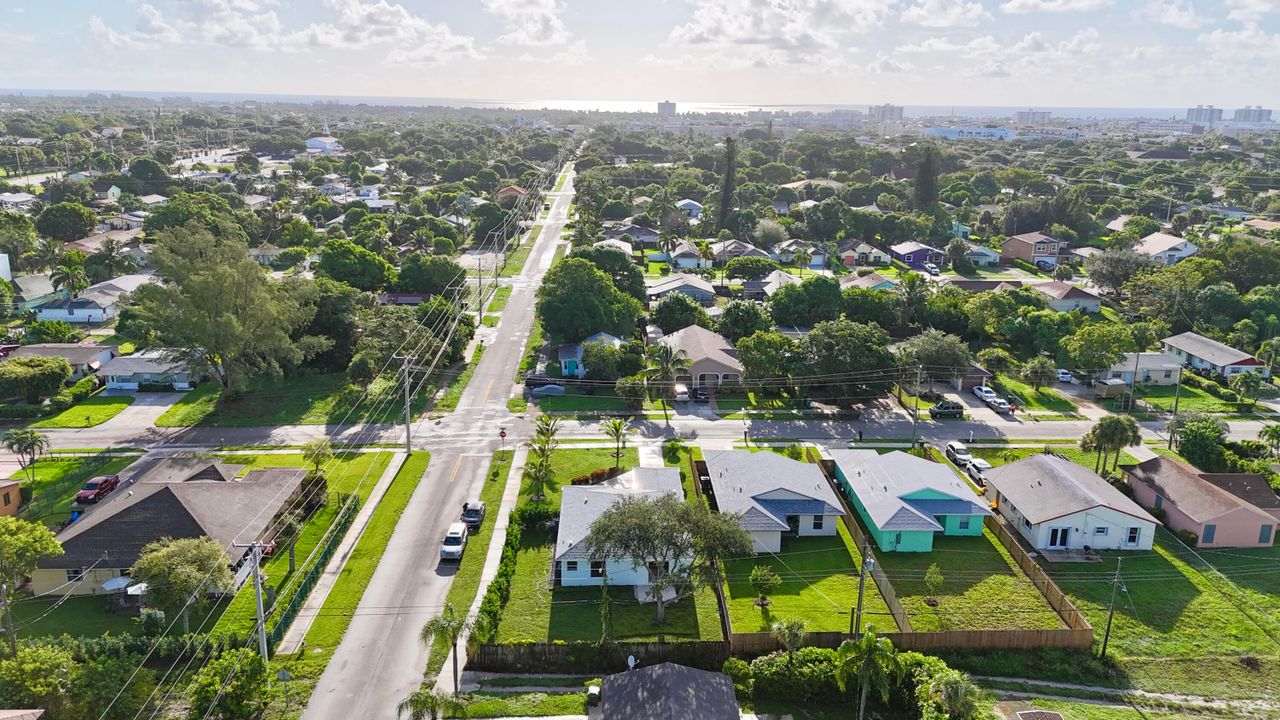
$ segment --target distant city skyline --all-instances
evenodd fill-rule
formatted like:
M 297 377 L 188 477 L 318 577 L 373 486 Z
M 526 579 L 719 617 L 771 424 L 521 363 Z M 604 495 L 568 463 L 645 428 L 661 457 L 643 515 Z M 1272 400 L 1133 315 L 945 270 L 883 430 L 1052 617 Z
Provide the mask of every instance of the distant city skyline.
M 192 93 L 227 93 L 534 101 L 544 98 L 615 101 L 649 98 L 752 105 L 858 105 L 997 106 L 1042 109 L 1065 106 L 1184 108 L 1210 104 L 1222 108 L 1280 105 L 1280 0 L 791 0 L 663 0 L 641 6 L 622 0 L 487 0 L 449 3 L 442 0 L 151 0 L 106 4 L 89 0 L 13 0 L 0 10 L 0 40 L 9 48 L 7 84 L 17 88 Z

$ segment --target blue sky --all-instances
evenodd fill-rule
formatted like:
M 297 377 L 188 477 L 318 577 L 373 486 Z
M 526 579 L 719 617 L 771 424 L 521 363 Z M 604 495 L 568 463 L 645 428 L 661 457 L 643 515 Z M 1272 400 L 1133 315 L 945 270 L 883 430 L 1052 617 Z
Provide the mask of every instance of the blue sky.
M 526 100 L 549 99 L 673 99 L 767 104 L 896 102 L 909 104 L 1170 107 L 1195 104 L 1280 106 L 1280 0 L 399 0 L 5 0 L 0 3 L 0 45 L 7 48 L 7 86 L 33 88 L 365 95 Z

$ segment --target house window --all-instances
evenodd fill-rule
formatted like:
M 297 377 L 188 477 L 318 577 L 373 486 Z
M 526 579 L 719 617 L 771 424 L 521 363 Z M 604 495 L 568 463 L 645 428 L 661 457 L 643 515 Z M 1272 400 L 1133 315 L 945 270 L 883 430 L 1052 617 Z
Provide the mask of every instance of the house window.
M 590 576 L 594 578 L 599 578 L 604 577 L 605 571 L 605 561 L 592 561 L 590 564 Z
M 66 576 L 67 582 L 77 582 L 83 579 L 86 571 L 85 568 L 72 568 L 66 570 Z
M 813 530 L 822 530 L 824 526 L 824 516 L 820 515 L 813 516 L 812 527 Z
M 1126 542 L 1129 544 L 1136 544 L 1140 541 L 1141 527 L 1130 527 L 1127 531 L 1127 538 Z
M 1096 536 L 1106 536 L 1109 532 L 1109 528 L 1104 526 L 1094 527 L 1094 532 Z
M 1023 517 L 1022 519 L 1022 523 L 1026 528 L 1031 529 L 1032 525 L 1027 518 Z
M 1153 507 L 1156 509 L 1162 508 L 1163 504 L 1163 497 L 1156 494 Z
M 1272 537 L 1272 525 L 1262 525 L 1260 529 L 1259 539 L 1259 543 L 1263 545 L 1267 545 L 1271 543 Z
M 575 573 L 578 571 L 578 561 L 566 561 L 565 566 L 566 572 Z
M 1165 379 L 1170 379 L 1172 376 L 1172 371 L 1170 370 L 1165 370 L 1163 375 Z
M 1201 543 L 1208 544 L 1213 542 L 1216 534 L 1216 525 L 1212 524 L 1208 524 L 1203 527 L 1201 539 Z
M 11 492 L 5 492 L 3 496 L 3 503 L 0 503 L 4 506 L 8 506 L 11 502 Z
M 967 530 L 970 528 L 971 518 L 967 516 L 960 518 L 958 525 L 959 530 Z

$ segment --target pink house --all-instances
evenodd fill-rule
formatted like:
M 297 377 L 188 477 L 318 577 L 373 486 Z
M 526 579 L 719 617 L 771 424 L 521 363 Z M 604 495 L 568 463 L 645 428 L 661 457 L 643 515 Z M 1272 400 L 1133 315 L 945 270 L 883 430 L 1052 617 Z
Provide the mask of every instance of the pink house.
M 1136 500 L 1140 505 L 1165 512 L 1165 524 L 1176 531 L 1195 533 L 1198 547 L 1268 547 L 1273 545 L 1280 516 L 1280 501 L 1262 476 L 1201 473 L 1195 468 L 1168 458 L 1157 457 L 1135 465 L 1122 466 Z

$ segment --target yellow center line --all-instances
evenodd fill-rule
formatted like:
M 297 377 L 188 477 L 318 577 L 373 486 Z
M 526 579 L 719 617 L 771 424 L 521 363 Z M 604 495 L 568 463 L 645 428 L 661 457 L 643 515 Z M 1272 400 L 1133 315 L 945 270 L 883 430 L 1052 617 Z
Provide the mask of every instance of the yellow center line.
M 496 381 L 496 378 L 492 378 L 486 387 L 486 389 L 481 401 L 480 405 L 482 406 L 486 405 L 489 399 L 490 394 L 494 385 Z
M 463 459 L 461 454 L 457 459 L 454 465 L 450 474 L 449 481 L 450 484 L 454 482 L 458 473 Z

